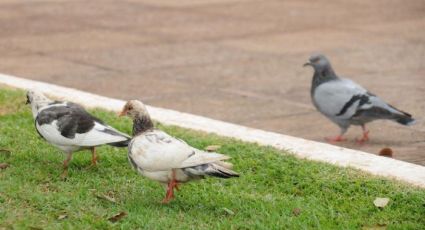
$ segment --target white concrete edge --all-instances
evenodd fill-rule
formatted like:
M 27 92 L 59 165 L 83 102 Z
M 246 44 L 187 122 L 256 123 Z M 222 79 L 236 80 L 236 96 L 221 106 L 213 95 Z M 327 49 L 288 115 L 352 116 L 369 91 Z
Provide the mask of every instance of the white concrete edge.
M 418 165 L 368 153 L 303 139 L 277 133 L 246 127 L 204 117 L 162 108 L 147 106 L 148 109 L 153 119 L 167 125 L 172 125 L 217 134 L 221 136 L 235 138 L 244 141 L 257 143 L 261 145 L 274 147 L 281 150 L 286 150 L 301 158 L 329 163 L 344 167 L 351 167 L 365 171 L 375 175 L 393 178 L 424 188 L 425 188 L 425 167 Z M 113 111 L 119 111 L 124 105 L 124 101 L 93 94 L 74 89 L 41 82 L 0 74 L 0 83 L 14 87 L 24 89 L 37 89 L 49 95 L 82 104 L 87 107 L 94 107 L 101 108 Z

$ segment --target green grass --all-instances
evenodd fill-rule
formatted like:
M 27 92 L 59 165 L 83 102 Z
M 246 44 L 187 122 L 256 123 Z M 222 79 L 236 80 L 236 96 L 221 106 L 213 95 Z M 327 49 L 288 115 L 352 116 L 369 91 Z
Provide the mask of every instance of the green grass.
M 22 91 L 0 88 L 0 149 L 10 149 L 10 155 L 0 152 L 0 161 L 10 164 L 9 168 L 0 170 L 0 229 L 25 229 L 32 228 L 55 229 L 135 229 L 139 228 L 152 229 L 354 229 L 385 226 L 389 229 L 423 229 L 425 225 L 425 191 L 402 183 L 372 176 L 357 170 L 336 167 L 328 164 L 298 159 L 275 149 L 176 127 L 157 125 L 163 130 L 201 149 L 211 144 L 223 146 L 217 151 L 230 155 L 237 171 L 241 173 L 241 178 L 222 180 L 213 178 L 182 186 L 175 200 L 166 206 L 160 204 L 165 192 L 159 184 L 139 176 L 128 164 L 125 148 L 99 147 L 100 163 L 97 168 L 88 168 L 91 155 L 86 151 L 76 153 L 70 167 L 68 181 L 61 181 L 59 177 L 63 156 L 59 150 L 49 145 L 37 135 L 29 107 L 24 105 L 25 97 Z M 131 122 L 127 119 L 119 119 L 112 113 L 95 109 L 94 113 L 120 130 L 131 132 Z M 384 209 L 376 208 L 372 202 L 377 197 L 387 197 L 392 200 Z M 124 210 L 128 215 L 116 223 L 109 222 L 108 218 Z M 116 202 L 98 198 L 104 194 L 114 198 Z M 293 209 L 301 209 L 298 216 L 293 213 Z M 67 215 L 66 219 L 58 220 L 59 215 Z

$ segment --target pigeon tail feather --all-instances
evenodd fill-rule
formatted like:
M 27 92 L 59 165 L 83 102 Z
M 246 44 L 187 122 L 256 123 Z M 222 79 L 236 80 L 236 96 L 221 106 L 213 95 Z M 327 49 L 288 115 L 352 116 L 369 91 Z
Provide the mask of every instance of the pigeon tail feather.
M 412 119 L 412 115 L 406 112 L 400 110 L 391 105 L 389 105 L 391 108 L 396 110 L 402 114 L 395 114 L 395 118 L 394 120 L 400 124 L 408 126 L 414 125 L 416 122 L 416 121 L 413 117 Z
M 400 124 L 408 126 L 414 125 L 416 122 L 416 120 L 411 117 L 407 116 L 403 115 L 405 116 L 401 116 L 394 121 L 398 122 Z
M 235 172 L 234 171 L 227 168 L 223 167 L 218 164 L 213 163 L 212 165 L 214 170 L 208 170 L 206 173 L 207 175 L 217 177 L 226 179 L 228 178 L 235 177 L 239 177 L 239 174 Z
M 131 140 L 132 139 L 126 139 L 128 140 L 118 142 L 108 143 L 108 145 L 116 147 L 128 147 L 128 145 Z
M 227 168 L 233 166 L 230 164 L 222 164 L 222 162 L 217 161 L 219 162 L 204 164 L 200 165 L 191 167 L 183 168 L 184 172 L 191 176 L 196 177 L 210 176 L 222 178 L 226 179 L 228 178 L 235 177 L 239 177 L 239 174 L 233 171 L 229 168 Z

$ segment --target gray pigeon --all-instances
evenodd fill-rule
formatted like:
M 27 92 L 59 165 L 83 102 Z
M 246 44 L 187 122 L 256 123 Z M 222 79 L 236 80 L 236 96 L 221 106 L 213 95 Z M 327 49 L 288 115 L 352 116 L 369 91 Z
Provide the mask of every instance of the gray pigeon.
M 95 148 L 97 146 L 106 144 L 118 147 L 127 147 L 131 139 L 128 135 L 118 131 L 90 114 L 80 105 L 70 102 L 53 101 L 44 96 L 41 92 L 31 90 L 27 92 L 27 103 L 31 104 L 32 111 L 35 122 L 35 126 L 38 133 L 41 137 L 51 144 L 65 152 L 67 156 L 63 164 L 64 170 L 62 177 L 66 176 L 69 161 L 72 159 L 72 153 L 84 149 L 90 149 L 92 152 L 92 164 L 96 166 L 97 158 Z
M 363 133 L 363 137 L 357 141 L 363 142 L 368 140 L 368 135 L 369 131 L 366 129 L 365 124 L 374 120 L 381 119 L 387 119 L 392 120 L 403 125 L 413 125 L 415 122 L 411 115 L 396 108 L 387 103 L 358 84 L 348 79 L 344 79 L 337 76 L 327 58 L 321 54 L 310 56 L 309 62 L 305 63 L 304 66 L 312 66 L 314 70 L 311 89 L 311 95 L 314 106 L 324 115 L 339 126 L 341 131 L 338 136 L 331 138 L 327 138 L 328 141 L 334 142 L 343 141 L 343 136 L 350 125 L 358 125 L 362 127 Z

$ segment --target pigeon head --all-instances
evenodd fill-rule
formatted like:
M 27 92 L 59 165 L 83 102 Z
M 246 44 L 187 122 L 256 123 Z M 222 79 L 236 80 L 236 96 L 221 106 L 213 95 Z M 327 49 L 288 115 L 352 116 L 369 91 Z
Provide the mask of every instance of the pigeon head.
M 154 127 L 153 123 L 145 106 L 141 101 L 135 100 L 129 100 L 125 105 L 119 116 L 127 116 L 133 119 L 133 136 L 135 136 L 148 130 L 150 130 L 154 128 Z
M 131 100 L 126 103 L 121 112 L 119 115 L 120 116 L 127 116 L 134 119 L 140 117 L 149 117 L 149 114 L 145 106 L 141 101 L 135 100 Z
M 39 91 L 35 90 L 28 90 L 26 95 L 27 99 L 26 104 L 31 104 L 32 111 L 34 116 L 38 115 L 37 114 L 37 111 L 41 108 L 48 105 L 52 101 Z
M 313 93 L 314 89 L 321 84 L 332 80 L 338 79 L 338 78 L 333 69 L 327 57 L 322 54 L 315 54 L 310 57 L 308 62 L 304 64 L 304 68 L 306 66 L 312 66 L 314 69 L 314 76 L 313 74 L 311 93 Z
M 323 72 L 323 71 L 328 69 L 332 69 L 331 65 L 328 59 L 322 54 L 315 54 L 310 57 L 308 62 L 303 65 L 306 66 L 311 66 L 313 67 L 315 71 L 319 72 Z

